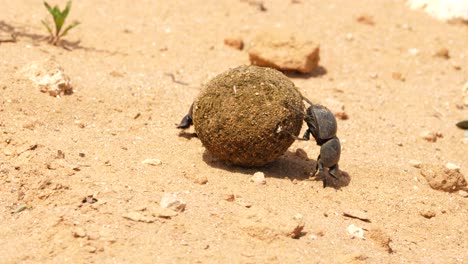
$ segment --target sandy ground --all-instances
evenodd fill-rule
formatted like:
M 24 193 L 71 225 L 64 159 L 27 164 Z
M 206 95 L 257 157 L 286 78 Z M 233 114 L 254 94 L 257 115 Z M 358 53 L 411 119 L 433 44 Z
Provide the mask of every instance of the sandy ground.
M 462 144 L 463 132 L 454 124 L 468 117 L 468 108 L 462 106 L 461 89 L 468 80 L 468 26 L 447 24 L 433 19 L 422 12 L 412 11 L 400 1 L 384 0 L 334 1 L 299 1 L 265 0 L 266 12 L 242 0 L 133 1 L 74 1 L 69 20 L 79 19 L 82 24 L 67 35 L 69 50 L 47 44 L 42 38 L 47 35 L 39 20 L 49 18 L 41 1 L 32 0 L 12 1 L 0 0 L 0 32 L 17 32 L 17 43 L 0 43 L 0 263 L 232 263 L 466 263 L 468 259 L 468 199 L 458 194 L 432 190 L 418 169 L 409 164 L 410 159 L 439 166 L 449 162 L 459 165 L 463 174 L 468 175 L 467 144 Z M 306 97 L 319 104 L 331 97 L 344 103 L 349 120 L 339 120 L 339 135 L 343 146 L 340 167 L 350 175 L 350 184 L 338 189 L 322 187 L 320 179 L 311 176 L 319 149 L 314 142 L 295 142 L 284 156 L 264 168 L 244 169 L 224 165 L 206 153 L 199 139 L 180 137 L 175 126 L 186 112 L 205 81 L 230 68 L 249 63 L 248 53 L 223 45 L 224 37 L 241 36 L 247 44 L 259 30 L 273 26 L 289 28 L 321 44 L 320 74 L 288 75 Z M 54 57 L 73 81 L 75 93 L 56 99 L 44 93 L 17 72 L 30 62 Z M 185 211 L 169 219 L 155 216 L 164 193 L 175 193 L 187 203 Z M 295 219 L 302 219 L 305 226 L 299 238 L 293 239 L 281 234 L 282 228 Z M 419 134 L 425 131 L 441 132 L 443 136 L 433 143 L 423 140 Z M 257 170 L 266 173 L 266 185 L 251 183 L 249 179 Z M 370 222 L 344 216 L 348 210 L 365 211 Z M 354 238 L 346 230 L 351 224 L 364 229 L 364 239 Z M 449 49 L 450 59 L 433 56 L 442 48 Z M 141 164 L 147 158 L 160 159 L 161 165 Z M 363 14 L 373 21 L 373 25 L 356 21 Z M 298 148 L 306 151 L 308 161 L 294 154 Z M 395 77 L 399 72 L 404 80 Z

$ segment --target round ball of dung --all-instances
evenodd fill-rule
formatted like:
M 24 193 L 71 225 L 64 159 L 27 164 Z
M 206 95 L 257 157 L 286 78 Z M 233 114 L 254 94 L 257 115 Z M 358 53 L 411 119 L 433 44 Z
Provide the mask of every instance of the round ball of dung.
M 208 151 L 216 157 L 230 164 L 238 165 L 246 167 L 261 166 L 273 161 L 286 152 L 289 147 L 294 141 L 293 135 L 297 136 L 300 132 L 304 116 L 302 96 L 291 81 L 279 71 L 269 68 L 254 66 L 241 66 L 225 72 L 215 77 L 204 86 L 201 93 L 194 103 L 193 118 L 195 129 L 199 138 Z

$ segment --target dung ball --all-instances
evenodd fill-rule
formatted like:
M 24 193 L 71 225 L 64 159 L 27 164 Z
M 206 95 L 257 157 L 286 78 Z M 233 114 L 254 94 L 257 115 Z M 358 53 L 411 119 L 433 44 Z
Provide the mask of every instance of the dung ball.
M 241 66 L 222 73 L 205 84 L 200 94 L 194 103 L 193 112 L 193 120 L 196 132 L 199 138 L 208 151 L 217 158 L 230 164 L 248 167 L 262 166 L 273 161 L 286 152 L 289 147 L 295 140 L 291 135 L 297 136 L 300 132 L 304 116 L 302 96 L 291 81 L 279 71 L 269 68 L 254 66 Z

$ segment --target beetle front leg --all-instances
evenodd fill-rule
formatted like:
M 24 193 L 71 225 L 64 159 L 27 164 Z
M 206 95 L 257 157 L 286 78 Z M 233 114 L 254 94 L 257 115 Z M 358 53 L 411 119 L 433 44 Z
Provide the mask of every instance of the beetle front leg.
M 187 115 L 183 117 L 183 118 L 180 123 L 177 127 L 177 128 L 181 129 L 185 129 L 190 127 L 193 123 L 193 117 L 192 119 L 193 110 L 193 104 L 192 104 Z
M 303 140 L 310 140 L 310 136 L 311 132 L 310 129 L 307 129 L 304 134 L 303 136 Z

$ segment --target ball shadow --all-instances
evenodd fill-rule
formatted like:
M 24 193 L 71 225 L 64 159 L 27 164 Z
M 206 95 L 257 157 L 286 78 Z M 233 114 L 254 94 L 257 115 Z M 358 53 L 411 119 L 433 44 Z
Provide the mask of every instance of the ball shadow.
M 324 175 L 316 174 L 314 177 L 317 161 L 308 158 L 304 151 L 300 151 L 301 155 L 298 155 L 297 152 L 288 151 L 276 160 L 268 164 L 261 167 L 243 167 L 226 163 L 213 156 L 206 148 L 202 157 L 204 162 L 208 165 L 212 167 L 228 171 L 251 175 L 252 175 L 256 172 L 260 171 L 264 173 L 266 177 L 282 179 L 296 180 L 301 181 L 307 180 L 324 181 Z M 327 175 L 326 187 L 331 187 L 337 190 L 348 185 L 349 185 L 351 178 L 347 172 L 340 170 L 340 176 L 338 179 L 331 176 Z M 323 173 L 328 174 L 328 172 Z
M 313 172 L 315 172 L 316 161 L 301 157 L 294 153 L 295 152 L 288 151 L 276 160 L 266 165 L 259 167 L 245 167 L 229 164 L 220 160 L 214 156 L 206 149 L 203 154 L 203 159 L 205 163 L 212 167 L 229 171 L 252 175 L 256 172 L 260 171 L 264 173 L 266 177 L 271 177 L 280 179 L 301 180 L 309 180 Z

